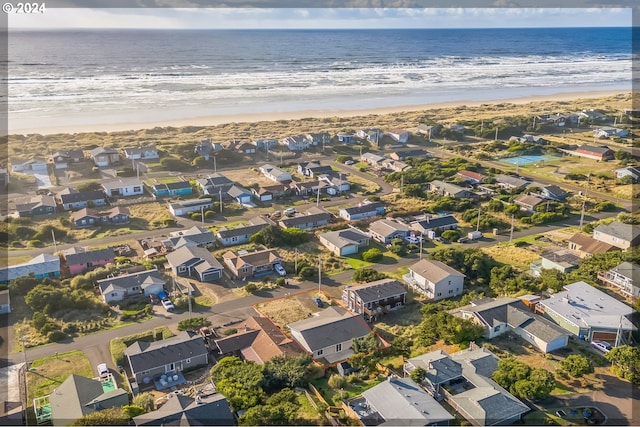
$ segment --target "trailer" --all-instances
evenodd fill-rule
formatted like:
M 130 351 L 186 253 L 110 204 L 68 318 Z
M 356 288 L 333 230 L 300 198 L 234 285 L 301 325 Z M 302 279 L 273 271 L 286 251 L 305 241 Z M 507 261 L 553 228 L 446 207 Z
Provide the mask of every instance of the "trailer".
M 483 236 L 482 232 L 478 231 L 473 231 L 468 233 L 467 238 L 470 240 L 478 240 L 483 238 Z

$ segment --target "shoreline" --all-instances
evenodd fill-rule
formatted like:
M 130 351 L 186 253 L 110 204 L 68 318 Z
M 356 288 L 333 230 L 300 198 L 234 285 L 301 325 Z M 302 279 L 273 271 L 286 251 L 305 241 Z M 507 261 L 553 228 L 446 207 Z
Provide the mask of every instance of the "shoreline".
M 461 107 L 477 107 L 483 105 L 493 105 L 507 103 L 520 105 L 537 102 L 554 101 L 560 102 L 581 99 L 602 98 L 631 93 L 633 91 L 617 90 L 600 90 L 601 91 L 569 92 L 561 92 L 549 94 L 487 100 L 460 100 L 441 102 L 424 103 L 417 105 L 396 106 L 361 109 L 302 110 L 291 112 L 284 111 L 251 113 L 243 113 L 199 116 L 161 121 L 137 121 L 114 123 L 99 123 L 83 125 L 49 126 L 40 126 L 31 128 L 15 129 L 9 129 L 8 135 L 19 135 L 38 134 L 43 135 L 133 131 L 149 129 L 170 127 L 175 128 L 194 126 L 206 127 L 232 123 L 252 123 L 282 120 L 296 120 L 308 118 L 319 118 L 336 117 L 340 118 L 433 110 L 442 108 Z

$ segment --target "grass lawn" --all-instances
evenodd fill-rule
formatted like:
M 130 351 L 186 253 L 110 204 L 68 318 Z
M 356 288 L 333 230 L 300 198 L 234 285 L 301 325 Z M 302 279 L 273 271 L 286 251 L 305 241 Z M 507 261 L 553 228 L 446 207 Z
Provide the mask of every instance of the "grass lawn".
M 482 247 L 481 250 L 488 255 L 492 257 L 497 261 L 503 264 L 508 264 L 513 266 L 522 271 L 529 270 L 530 264 L 540 258 L 539 254 L 526 249 L 506 244 L 493 245 L 495 246 Z
M 298 412 L 298 418 L 303 421 L 302 425 L 320 425 L 322 417 L 310 402 L 304 393 L 299 393 L 298 398 L 298 403 L 299 407 Z
M 88 359 L 83 352 L 77 351 L 71 351 L 69 352 L 61 353 L 56 356 L 51 356 L 35 360 L 31 365 L 31 370 L 26 374 L 28 395 L 27 400 L 27 404 L 31 406 L 34 398 L 45 396 L 51 394 L 69 375 L 75 374 L 93 379 L 93 371 Z
M 353 269 L 367 268 L 372 266 L 376 264 L 368 262 L 367 262 L 360 259 L 360 255 L 358 254 L 354 254 L 356 255 L 352 255 L 344 257 L 345 262 Z
M 349 383 L 341 390 L 335 390 L 329 387 L 327 378 L 324 377 L 319 379 L 313 380 L 311 382 L 323 396 L 327 403 L 339 406 L 342 399 L 343 401 L 359 395 L 380 383 L 384 379 L 377 377 L 373 379 L 360 380 Z
M 291 297 L 278 299 L 256 305 L 255 309 L 268 318 L 278 326 L 284 329 L 286 325 L 293 322 L 307 318 L 313 313 L 306 307 L 301 302 L 297 296 L 293 296 Z M 308 294 L 304 294 L 299 298 L 304 298 Z

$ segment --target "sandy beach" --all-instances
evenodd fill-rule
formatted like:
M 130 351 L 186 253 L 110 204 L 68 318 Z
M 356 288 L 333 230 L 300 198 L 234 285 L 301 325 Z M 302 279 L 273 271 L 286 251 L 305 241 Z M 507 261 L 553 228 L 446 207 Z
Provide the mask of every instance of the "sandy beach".
M 13 127 L 9 117 L 9 134 L 14 135 L 41 134 L 41 135 L 82 133 L 89 132 L 112 132 L 151 129 L 160 127 L 211 126 L 230 123 L 251 123 L 267 121 L 290 120 L 313 118 L 340 117 L 339 118 L 409 112 L 466 106 L 475 107 L 488 104 L 493 105 L 507 103 L 520 105 L 534 102 L 551 101 L 561 102 L 582 99 L 606 97 L 629 93 L 629 91 L 617 90 L 605 90 L 601 91 L 575 92 L 562 92 L 551 94 L 491 100 L 460 100 L 445 102 L 426 103 L 418 105 L 362 109 L 303 110 L 294 112 L 287 112 L 279 111 L 263 113 L 226 114 L 210 116 L 197 116 L 170 120 L 156 121 L 137 120 L 108 123 L 102 123 L 89 117 L 84 125 L 49 126 L 41 121 L 30 126 Z

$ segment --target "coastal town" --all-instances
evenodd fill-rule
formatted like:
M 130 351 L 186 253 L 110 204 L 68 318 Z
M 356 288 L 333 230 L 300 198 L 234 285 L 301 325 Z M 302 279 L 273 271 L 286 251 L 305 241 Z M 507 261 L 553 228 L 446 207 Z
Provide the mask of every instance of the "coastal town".
M 4 264 L 0 270 L 1 345 L 7 357 L 1 373 L 9 387 L 2 416 L 6 424 L 55 425 L 632 425 L 640 423 L 633 396 L 640 381 L 639 317 L 640 307 L 640 218 L 636 209 L 640 168 L 636 151 L 640 110 L 607 107 L 594 98 L 580 105 L 546 110 L 532 102 L 526 115 L 505 104 L 477 118 L 423 112 L 410 121 L 397 114 L 392 126 L 376 125 L 373 117 L 313 121 L 313 126 L 284 124 L 270 135 L 256 123 L 254 136 L 237 133 L 221 138 L 205 127 L 179 143 L 162 135 L 170 129 L 153 128 L 136 140 L 114 133 L 54 135 L 9 135 L 9 153 L 0 172 Z

